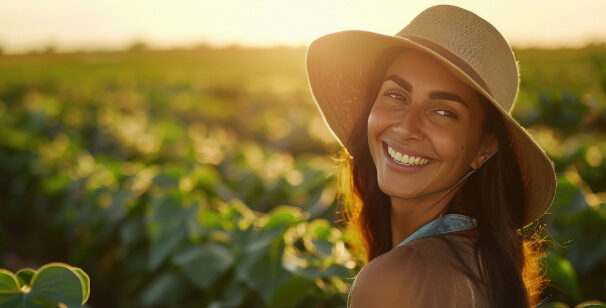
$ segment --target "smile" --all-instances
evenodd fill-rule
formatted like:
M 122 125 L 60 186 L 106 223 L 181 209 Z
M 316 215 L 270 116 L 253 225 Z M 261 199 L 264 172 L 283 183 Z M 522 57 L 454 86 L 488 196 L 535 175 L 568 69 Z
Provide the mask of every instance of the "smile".
M 388 151 L 389 155 L 396 163 L 407 166 L 424 165 L 430 163 L 432 160 L 428 158 L 416 157 L 411 155 L 403 154 L 395 150 L 389 146 L 387 146 Z

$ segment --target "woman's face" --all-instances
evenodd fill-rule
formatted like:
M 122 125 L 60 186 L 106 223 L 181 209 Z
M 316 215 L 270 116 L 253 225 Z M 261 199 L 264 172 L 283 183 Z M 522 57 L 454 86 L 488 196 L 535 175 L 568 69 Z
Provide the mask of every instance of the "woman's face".
M 477 167 L 478 163 L 485 157 L 481 155 L 485 143 L 483 139 L 482 128 L 484 113 L 478 95 L 474 90 L 458 79 L 441 64 L 428 55 L 418 51 L 408 50 L 401 54 L 388 68 L 368 119 L 368 141 L 373 160 L 376 166 L 379 186 L 383 192 L 392 197 L 403 199 L 411 199 L 428 197 L 448 190 L 461 179 L 471 166 Z

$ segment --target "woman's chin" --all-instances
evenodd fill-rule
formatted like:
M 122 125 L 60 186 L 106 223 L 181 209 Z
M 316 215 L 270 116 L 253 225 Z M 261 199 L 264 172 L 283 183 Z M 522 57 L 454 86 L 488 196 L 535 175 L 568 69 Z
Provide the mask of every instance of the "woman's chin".
M 384 183 L 386 184 L 379 183 L 379 186 L 382 192 L 392 198 L 403 199 L 413 199 L 419 197 L 423 193 L 418 189 L 412 188 L 408 189 L 401 184 L 397 184 L 393 182 L 389 183 Z

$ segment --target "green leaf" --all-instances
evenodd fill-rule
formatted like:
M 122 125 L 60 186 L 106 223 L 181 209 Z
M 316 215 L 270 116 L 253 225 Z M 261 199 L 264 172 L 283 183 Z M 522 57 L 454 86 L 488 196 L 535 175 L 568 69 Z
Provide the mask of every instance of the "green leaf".
M 3 308 L 19 308 L 23 307 L 23 294 L 13 293 L 0 293 L 0 307 Z
M 183 207 L 179 195 L 173 194 L 156 199 L 152 204 L 152 212 L 147 225 L 148 232 L 151 243 L 148 270 L 156 270 L 177 247 L 187 240 L 188 232 L 187 226 L 189 220 L 195 220 L 198 208 L 196 204 L 189 208 Z
M 539 306 L 537 307 L 539 308 L 570 308 L 570 306 L 564 303 L 556 302 L 550 302 L 548 303 L 543 304 Z
M 235 272 L 237 279 L 244 281 L 248 281 L 250 274 L 258 260 L 270 253 L 272 247 L 272 243 L 282 235 L 284 231 L 284 228 L 279 228 L 257 231 L 251 227 L 245 230 L 236 229 L 232 237 L 232 245 L 237 256 L 237 265 Z
M 221 218 L 219 214 L 214 211 L 210 210 L 205 210 L 200 213 L 199 220 L 199 224 L 204 227 L 212 229 L 217 229 L 221 228 Z
M 16 276 L 12 273 L 4 269 L 0 269 L 0 307 L 18 307 L 21 305 L 23 298 L 22 291 L 18 285 L 18 280 Z
M 324 256 L 331 256 L 332 254 L 332 249 L 334 245 L 333 243 L 327 240 L 312 240 L 312 242 L 316 250 L 320 254 Z
M 583 193 L 580 188 L 575 185 L 565 178 L 561 178 L 557 182 L 555 198 L 552 204 L 552 211 L 556 211 L 559 213 L 568 213 L 575 212 L 579 210 L 584 209 L 587 205 Z
M 324 272 L 319 269 L 314 267 L 306 267 L 301 269 L 296 273 L 298 274 L 308 278 L 309 279 L 314 279 L 318 277 L 322 277 L 323 273 Z
M 353 271 L 339 264 L 333 264 L 324 270 L 317 268 L 312 267 L 308 267 L 301 269 L 298 273 L 310 279 L 323 278 L 328 278 L 335 277 L 349 279 L 353 278 L 356 275 Z
M 87 301 L 89 292 L 89 281 L 88 277 L 81 269 L 60 263 L 50 263 L 40 268 L 30 279 L 29 276 L 33 271 L 28 269 L 23 270 L 18 273 L 24 283 L 29 280 L 29 287 L 18 288 L 18 277 L 9 272 L 4 270 L 0 270 L 0 283 L 4 289 L 0 293 L 0 307 L 57 307 L 58 302 L 70 307 L 80 307 Z
M 249 235 L 249 242 L 245 244 L 245 250 L 244 250 L 246 254 L 255 253 L 259 251 L 264 251 L 268 249 L 272 245 L 273 241 L 281 237 L 288 228 L 284 226 L 279 228 L 278 227 L 267 230 L 263 230 L 255 232 Z
M 355 275 L 353 271 L 340 264 L 331 264 L 324 272 L 324 277 L 330 277 L 349 278 L 354 278 Z
M 88 275 L 81 269 L 80 268 L 72 267 L 71 269 L 78 275 L 82 283 L 83 301 L 83 303 L 87 301 L 89 297 L 90 293 L 90 285 L 89 283 L 90 279 Z
M 228 270 L 233 264 L 235 259 L 231 252 L 226 247 L 212 243 L 201 245 L 191 245 L 175 253 L 173 260 L 175 264 L 179 266 L 187 278 L 200 288 L 207 289 L 214 281 Z
M 147 236 L 146 231 L 146 223 L 144 217 L 138 217 L 132 218 L 124 222 L 124 223 L 120 229 L 120 237 L 122 244 L 123 249 L 127 252 L 131 250 L 136 244 L 142 241 L 145 241 Z
M 221 301 L 215 301 L 210 304 L 209 307 L 240 307 L 245 297 L 245 293 L 244 292 L 235 279 L 231 279 L 229 283 L 223 296 Z
M 572 224 L 566 227 L 562 233 L 568 235 L 573 241 L 572 243 L 574 247 L 566 257 L 571 263 L 576 270 L 580 273 L 585 273 L 593 268 L 606 257 L 606 237 L 603 235 L 606 234 L 606 206 L 603 205 L 598 208 L 587 208 L 571 217 L 574 219 Z
M 278 247 L 278 249 L 271 250 L 259 257 L 255 258 L 255 262 L 249 262 L 249 260 L 245 259 L 236 270 L 236 277 L 247 284 L 249 288 L 257 291 L 266 302 L 269 302 L 275 291 L 280 285 L 288 280 L 292 275 L 291 273 L 283 268 L 281 262 L 282 262 L 281 257 L 283 253 L 283 247 Z
M 328 239 L 332 235 L 330 223 L 327 220 L 323 219 L 316 219 L 309 223 L 308 229 L 311 234 L 313 239 Z
M 315 287 L 315 282 L 304 277 L 300 276 L 293 276 L 287 281 L 278 287 L 269 302 L 268 307 L 272 308 L 275 307 L 283 308 L 294 307 L 306 296 L 311 294 L 312 289 Z
M 27 286 L 25 285 L 30 286 L 31 282 L 32 279 L 35 274 L 35 271 L 31 269 L 27 268 L 28 269 L 22 269 L 18 272 L 17 272 L 16 276 L 19 282 L 20 286 L 20 287 Z
M 543 259 L 546 263 L 546 277 L 550 280 L 552 285 L 562 290 L 570 296 L 575 302 L 580 302 L 582 299 L 579 283 L 574 269 L 568 260 L 556 254 L 549 254 Z
M 49 195 L 53 195 L 60 192 L 67 187 L 69 183 L 71 183 L 73 179 L 70 175 L 65 174 L 55 175 L 57 174 L 52 174 L 47 177 L 42 178 L 41 189 L 45 194 Z
M 23 297 L 32 302 L 51 303 L 62 303 L 69 307 L 80 307 L 86 300 L 83 290 L 83 279 L 70 268 L 60 264 L 54 263 L 43 266 L 32 279 L 31 284 L 31 291 Z
M 178 187 L 179 179 L 184 176 L 187 172 L 186 168 L 180 165 L 172 164 L 167 164 L 163 166 L 160 174 L 157 175 L 153 180 L 159 187 L 164 188 L 171 188 Z
M 175 302 L 180 297 L 183 292 L 185 283 L 181 276 L 176 274 L 167 272 L 156 278 L 143 290 L 141 300 L 144 306 L 153 306 Z
M 304 220 L 304 216 L 302 210 L 299 208 L 287 206 L 282 206 L 274 209 L 269 213 L 270 217 L 267 223 L 263 227 L 264 230 L 285 226 L 289 227 Z
M 590 308 L 588 307 L 595 308 L 606 308 L 606 304 L 602 302 L 598 301 L 588 301 L 590 302 L 586 302 L 578 304 L 575 308 Z
M 20 290 L 19 283 L 17 278 L 14 274 L 9 271 L 2 269 L 0 269 L 0 293 L 5 293 L 20 292 Z

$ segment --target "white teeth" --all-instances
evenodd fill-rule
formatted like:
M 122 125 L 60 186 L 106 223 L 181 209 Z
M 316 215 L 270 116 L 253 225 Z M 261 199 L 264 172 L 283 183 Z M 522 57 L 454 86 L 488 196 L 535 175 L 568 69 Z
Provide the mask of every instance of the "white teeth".
M 432 159 L 412 156 L 398 152 L 392 148 L 388 146 L 388 152 L 391 158 L 396 162 L 403 165 L 424 165 L 432 161 L 430 160 Z

